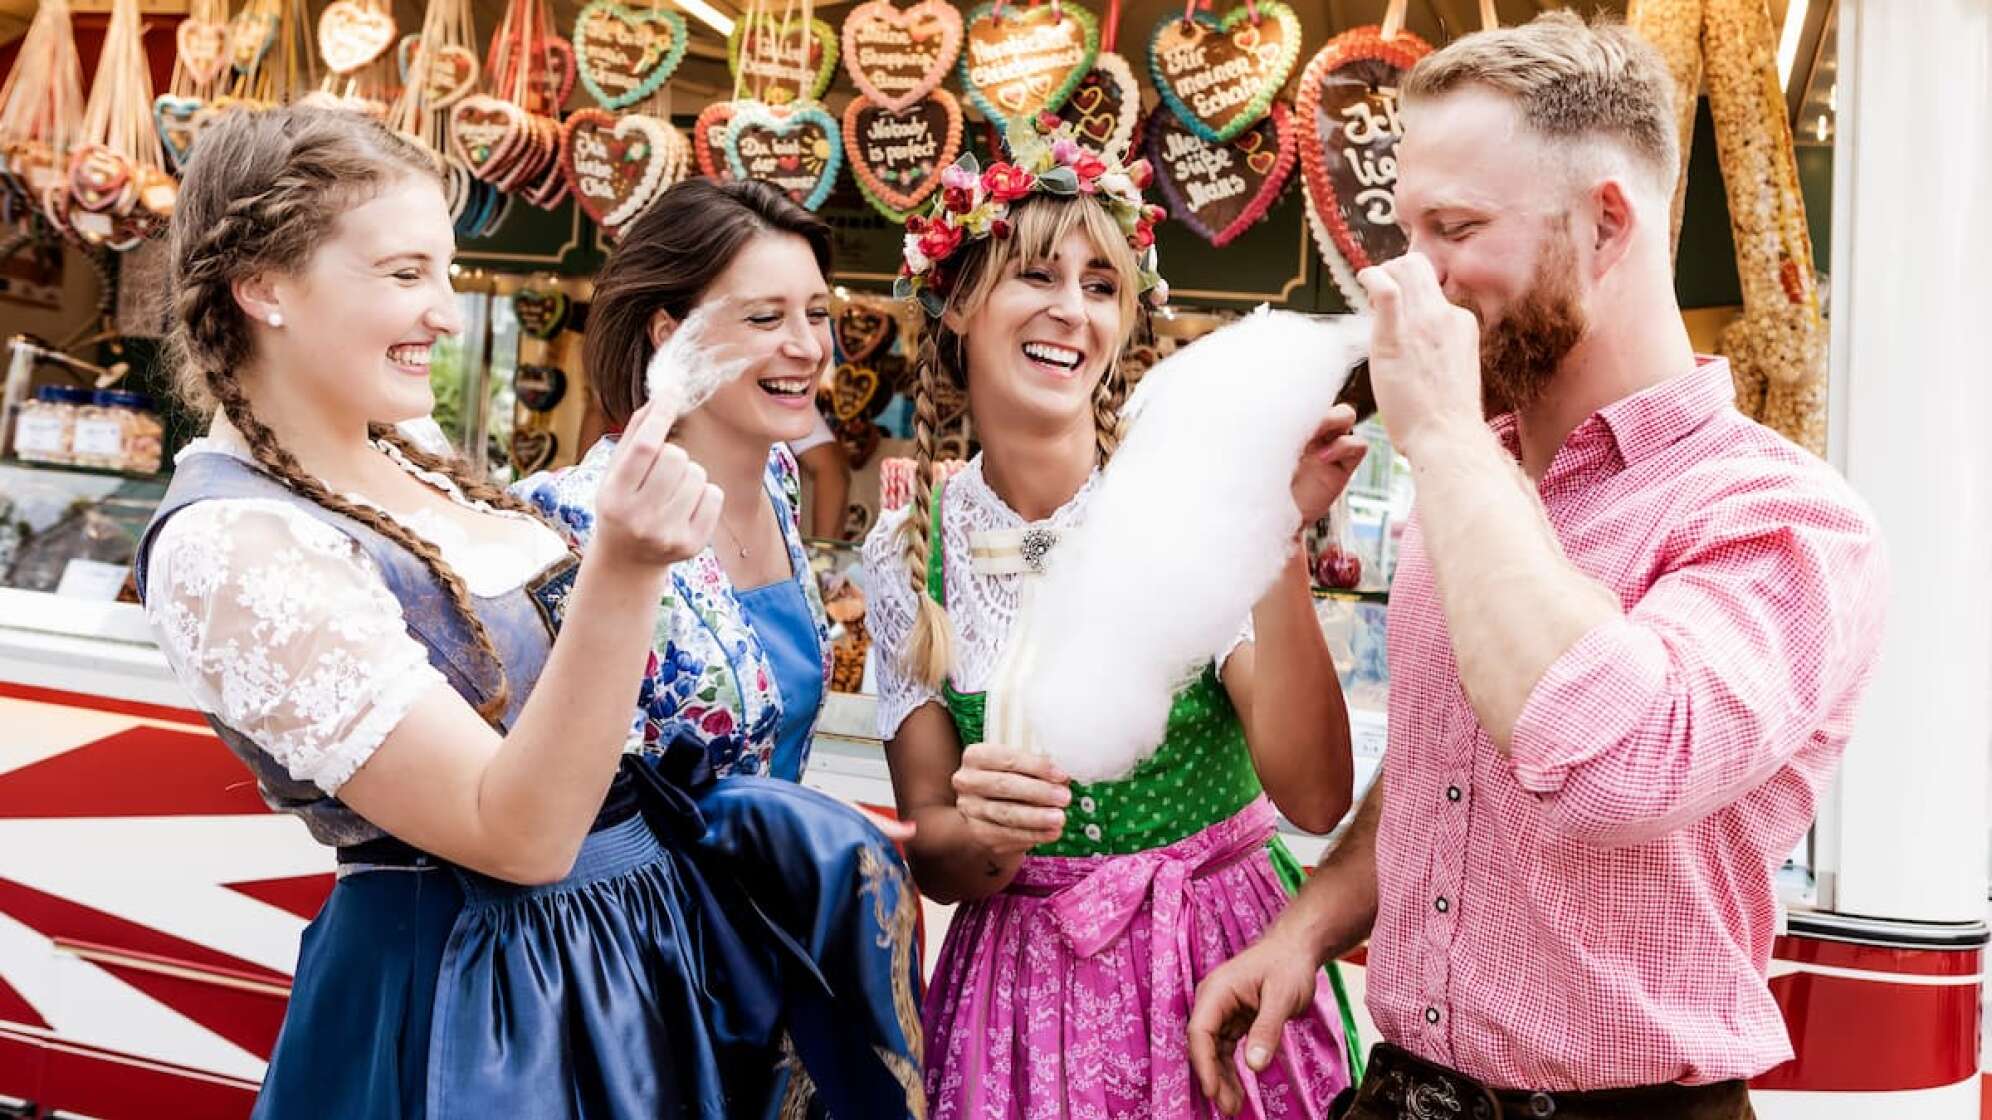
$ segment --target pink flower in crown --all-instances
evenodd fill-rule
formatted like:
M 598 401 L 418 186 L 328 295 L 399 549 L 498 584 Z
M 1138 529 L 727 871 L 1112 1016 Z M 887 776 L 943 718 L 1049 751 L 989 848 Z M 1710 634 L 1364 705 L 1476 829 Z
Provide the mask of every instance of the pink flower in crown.
M 1124 171 L 1137 191 L 1146 190 L 1152 182 L 1153 174 L 1153 168 L 1144 157 L 1136 160 L 1125 167 Z
M 942 182 L 944 188 L 973 191 L 980 180 L 974 172 L 958 164 L 953 164 L 943 171 Z
M 987 190 L 992 201 L 1006 204 L 1029 195 L 1035 184 L 1035 176 L 1022 168 L 1006 162 L 997 162 L 982 174 L 982 184 Z
M 1071 166 L 1075 165 L 1083 150 L 1077 142 L 1069 138 L 1062 137 L 1054 141 L 1051 148 L 1054 160 L 1061 165 Z
M 1144 251 L 1154 244 L 1154 239 L 1153 225 L 1146 220 L 1137 222 L 1134 232 L 1130 239 L 1133 246 L 1137 251 Z
M 1089 151 L 1082 150 L 1071 166 L 1079 177 L 1081 190 L 1091 194 L 1096 188 L 1097 180 L 1106 172 L 1106 165 L 1100 157 Z

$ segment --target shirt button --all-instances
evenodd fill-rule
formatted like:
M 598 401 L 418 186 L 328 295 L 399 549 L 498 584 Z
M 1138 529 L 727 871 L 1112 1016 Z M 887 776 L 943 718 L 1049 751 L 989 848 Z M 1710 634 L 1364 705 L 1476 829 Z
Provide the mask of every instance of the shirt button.
M 1433 1024 L 1438 1024 L 1440 1017 L 1440 1011 L 1435 1007 L 1428 1007 L 1425 1011 L 1425 1017 L 1428 1023 Z
M 1085 835 L 1089 840 L 1097 842 L 1102 838 L 1102 829 L 1096 824 L 1087 824 L 1083 830 Z
M 1447 786 L 1446 795 L 1447 799 L 1452 802 L 1457 802 L 1461 800 L 1462 796 L 1462 792 L 1458 786 Z
M 1450 905 L 1447 898 L 1441 896 L 1436 899 L 1435 904 L 1436 910 L 1440 913 L 1446 913 L 1450 910 Z
M 1097 811 L 1097 804 L 1094 798 L 1090 796 L 1083 796 L 1079 802 L 1079 807 L 1083 813 L 1091 814 Z

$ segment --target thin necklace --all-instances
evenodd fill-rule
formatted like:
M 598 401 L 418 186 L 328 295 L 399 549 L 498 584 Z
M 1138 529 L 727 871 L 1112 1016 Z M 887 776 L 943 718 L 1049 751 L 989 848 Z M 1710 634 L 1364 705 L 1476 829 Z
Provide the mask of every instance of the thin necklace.
M 722 515 L 719 520 L 729 537 L 731 537 L 741 559 L 750 558 L 750 549 L 733 529 L 727 519 Z

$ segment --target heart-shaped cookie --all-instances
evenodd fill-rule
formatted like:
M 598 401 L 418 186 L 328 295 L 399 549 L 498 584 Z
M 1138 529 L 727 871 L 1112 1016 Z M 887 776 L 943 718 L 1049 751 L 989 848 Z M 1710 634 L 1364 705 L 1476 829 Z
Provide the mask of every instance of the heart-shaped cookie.
M 893 222 L 901 223 L 939 187 L 941 172 L 956 161 L 962 143 L 962 117 L 958 101 L 944 89 L 936 89 L 904 111 L 890 112 L 862 95 L 849 102 L 843 118 L 843 141 L 856 179 L 867 201 Z
M 238 73 L 246 74 L 255 69 L 275 41 L 278 25 L 278 9 L 273 0 L 253 0 L 233 17 L 228 26 L 228 53 L 233 67 Z
M 846 301 L 835 321 L 836 343 L 844 361 L 851 363 L 865 363 L 882 348 L 892 335 L 896 321 L 890 314 L 857 300 Z
M 457 44 L 434 46 L 423 44 L 420 35 L 411 35 L 402 37 L 397 49 L 399 71 L 404 81 L 419 81 L 422 85 L 422 107 L 429 110 L 446 109 L 474 90 L 480 72 L 480 65 L 475 54 L 467 48 Z
M 766 15 L 738 20 L 728 40 L 728 65 L 733 75 L 762 102 L 772 105 L 819 100 L 834 76 L 839 50 L 837 33 L 827 22 L 815 18 L 805 25 Z
M 777 108 L 755 103 L 737 104 L 724 143 L 729 168 L 736 179 L 765 179 L 784 189 L 799 204 L 813 211 L 829 196 L 842 160 L 840 131 L 837 122 L 820 105 L 806 104 Z
M 514 380 L 514 388 L 519 404 L 530 411 L 543 413 L 553 411 L 564 397 L 567 381 L 566 373 L 557 366 L 538 364 L 521 364 L 517 369 Z
M 177 97 L 167 93 L 155 99 L 153 107 L 154 122 L 164 148 L 174 167 L 184 167 L 188 160 L 199 131 L 197 118 L 205 103 L 200 97 Z
M 852 470 L 862 470 L 876 453 L 881 442 L 882 434 L 879 426 L 867 418 L 860 417 L 838 425 L 834 433 L 850 455 Z
M 1140 115 L 1140 93 L 1132 68 L 1119 54 L 1101 52 L 1088 72 L 1058 112 L 1060 118 L 1072 124 L 1076 139 L 1111 161 L 1125 161 L 1133 144 Z
M 1308 215 L 1317 248 L 1351 307 L 1366 308 L 1367 296 L 1353 278 L 1358 271 L 1402 254 L 1409 245 L 1395 221 L 1396 146 L 1402 134 L 1396 95 L 1405 71 L 1432 48 L 1406 30 L 1386 41 L 1374 25 L 1351 29 L 1326 43 L 1305 68 L 1297 90 L 1295 131 Z
M 1273 102 L 1270 115 L 1228 142 L 1213 142 L 1194 132 L 1173 113 L 1157 111 L 1147 120 L 1146 153 L 1164 193 L 1171 213 L 1215 246 L 1223 247 L 1262 218 L 1279 198 L 1296 160 L 1291 113 L 1283 102 Z
M 127 158 L 115 150 L 100 144 L 85 144 L 72 149 L 69 168 L 69 185 L 76 207 L 92 213 L 116 213 L 128 210 L 130 202 L 135 201 L 136 191 L 133 179 L 134 168 Z
M 355 0 L 333 0 L 321 14 L 318 26 L 320 56 L 330 70 L 338 74 L 347 74 L 359 69 L 382 55 L 394 44 L 396 27 L 392 15 L 387 11 L 364 7 Z
M 566 39 L 549 37 L 538 42 L 541 63 L 532 76 L 528 107 L 531 111 L 556 117 L 564 108 L 577 81 L 578 68 L 572 44 Z
M 213 82 L 227 65 L 229 41 L 228 25 L 221 22 L 191 18 L 181 20 L 175 34 L 178 58 L 188 75 L 198 86 L 205 86 Z
M 558 452 L 558 440 L 554 432 L 533 430 L 517 430 L 512 436 L 510 446 L 510 458 L 516 473 L 522 476 L 546 469 L 552 464 Z
M 679 12 L 660 8 L 633 8 L 608 0 L 591 0 L 577 16 L 572 40 L 581 82 L 591 96 L 606 108 L 615 109 L 635 104 L 654 93 L 675 72 L 685 55 L 688 44 L 688 27 Z
M 877 372 L 869 368 L 852 364 L 838 366 L 833 374 L 830 395 L 833 416 L 838 423 L 843 424 L 864 418 L 878 393 L 881 381 Z
M 1149 72 L 1162 101 L 1196 134 L 1210 141 L 1227 141 L 1263 119 L 1297 62 L 1302 37 L 1299 17 L 1281 0 L 1261 0 L 1254 6 L 1239 6 L 1221 17 L 1198 11 L 1189 20 L 1173 14 L 1163 17 L 1150 36 Z
M 577 204 L 598 223 L 612 230 L 640 214 L 667 185 L 667 174 L 675 172 L 670 182 L 681 176 L 688 153 L 684 139 L 664 121 L 635 113 L 619 117 L 606 110 L 590 108 L 576 111 L 568 120 L 563 140 L 562 159 Z
M 502 172 L 525 138 L 527 126 L 525 113 L 515 103 L 486 95 L 474 95 L 461 100 L 450 110 L 451 142 L 455 151 L 474 175 L 488 181 Z
M 963 90 L 991 121 L 1015 121 L 1029 118 L 1041 111 L 1058 111 L 1093 66 L 1098 53 L 1099 31 L 1096 16 L 1079 5 L 1050 5 L 1022 9 L 1008 8 L 998 14 L 993 3 L 982 2 L 969 14 L 959 69 Z
M 523 288 L 513 297 L 513 310 L 521 328 L 528 336 L 542 340 L 551 340 L 567 327 L 572 313 L 572 303 L 567 295 L 561 291 Z
M 888 112 L 904 111 L 938 88 L 959 54 L 964 27 L 959 11 L 945 0 L 922 0 L 905 9 L 895 8 L 890 0 L 868 0 L 852 10 L 841 28 L 845 67 L 862 96 Z
M 735 103 L 727 100 L 710 104 L 699 113 L 695 121 L 693 136 L 693 147 L 699 169 L 708 178 L 724 181 L 732 177 L 724 149 L 726 132 L 734 114 Z

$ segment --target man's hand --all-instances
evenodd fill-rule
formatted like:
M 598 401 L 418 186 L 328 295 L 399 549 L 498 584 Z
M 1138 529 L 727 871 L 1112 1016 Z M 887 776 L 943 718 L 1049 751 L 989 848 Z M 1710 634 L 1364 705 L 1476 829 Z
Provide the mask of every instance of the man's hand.
M 1264 1071 L 1277 1051 L 1286 1022 L 1304 1012 L 1314 997 L 1321 963 L 1308 947 L 1281 935 L 1276 925 L 1264 938 L 1207 976 L 1198 986 L 1188 1030 L 1191 1065 L 1204 1095 L 1226 1116 L 1236 1116 L 1244 1103 L 1244 1092 L 1234 1068 L 1234 1053 L 1241 1038 L 1247 1042 L 1246 1063 L 1255 1072 Z
M 1421 441 L 1462 424 L 1476 428 L 1484 425 L 1479 357 L 1479 324 L 1472 313 L 1447 301 L 1428 258 L 1413 251 L 1357 274 L 1368 295 L 1373 322 L 1370 363 L 1372 383 L 1379 411 L 1395 447 L 1415 463 Z

